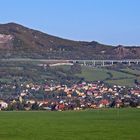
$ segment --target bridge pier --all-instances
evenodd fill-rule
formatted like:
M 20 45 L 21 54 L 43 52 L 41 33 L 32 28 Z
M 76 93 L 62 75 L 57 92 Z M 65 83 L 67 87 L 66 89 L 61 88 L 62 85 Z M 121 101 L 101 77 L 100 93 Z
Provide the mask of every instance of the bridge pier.
M 92 61 L 93 67 L 97 66 L 96 65 L 96 62 L 94 61 Z
M 102 64 L 103 68 L 105 65 L 105 61 L 103 61 Z
M 86 62 L 84 60 L 84 66 L 86 66 Z
M 128 65 L 130 66 L 131 65 L 131 61 L 128 61 Z
M 112 60 L 111 65 L 114 65 L 114 62 Z

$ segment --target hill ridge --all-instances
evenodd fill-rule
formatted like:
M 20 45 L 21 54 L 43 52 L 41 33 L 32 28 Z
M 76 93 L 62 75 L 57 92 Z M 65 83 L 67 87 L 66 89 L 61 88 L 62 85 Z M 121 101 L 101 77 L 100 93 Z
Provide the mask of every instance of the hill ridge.
M 33 29 L 31 29 L 22 25 L 12 22 L 4 24 L 0 24 L 0 58 L 29 58 L 50 59 L 128 59 L 132 58 L 136 59 L 140 58 L 140 48 L 135 46 L 130 47 L 126 46 L 119 45 L 117 46 L 107 45 L 101 44 L 95 41 L 87 42 L 89 41 L 75 41 L 58 37 Z M 12 39 L 8 40 L 8 37 Z

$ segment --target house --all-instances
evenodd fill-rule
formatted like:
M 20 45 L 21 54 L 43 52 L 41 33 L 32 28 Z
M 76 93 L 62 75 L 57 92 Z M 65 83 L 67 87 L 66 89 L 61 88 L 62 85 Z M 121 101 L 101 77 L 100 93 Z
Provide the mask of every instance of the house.
M 0 101 L 0 110 L 5 109 L 8 107 L 8 103 L 4 102 L 5 101 Z

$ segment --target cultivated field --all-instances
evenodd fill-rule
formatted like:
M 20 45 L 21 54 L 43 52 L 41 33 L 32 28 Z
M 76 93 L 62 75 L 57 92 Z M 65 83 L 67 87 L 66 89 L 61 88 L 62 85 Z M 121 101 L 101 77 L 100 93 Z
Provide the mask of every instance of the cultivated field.
M 104 109 L 103 110 L 81 111 L 76 112 L 72 111 L 66 112 L 0 112 L 0 140 L 139 140 L 140 136 L 140 109 Z

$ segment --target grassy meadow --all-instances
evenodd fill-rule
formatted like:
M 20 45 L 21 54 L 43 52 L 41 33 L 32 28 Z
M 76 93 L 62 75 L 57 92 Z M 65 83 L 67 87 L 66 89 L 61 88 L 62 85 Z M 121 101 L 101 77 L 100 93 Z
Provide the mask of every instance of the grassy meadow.
M 33 140 L 139 140 L 140 136 L 140 109 L 104 109 L 102 110 L 77 111 L 55 112 L 0 112 L 0 140 L 28 140 L 26 139 Z
M 140 80 L 140 72 L 139 70 L 135 70 L 126 68 L 126 69 L 115 70 L 111 70 L 104 68 L 98 68 L 86 67 L 82 67 L 82 72 L 78 74 L 75 74 L 79 77 L 83 77 L 86 79 L 84 80 L 91 81 L 99 81 L 97 80 L 104 81 L 106 83 L 114 85 L 113 84 L 124 86 L 134 87 L 134 83 L 135 79 Z

